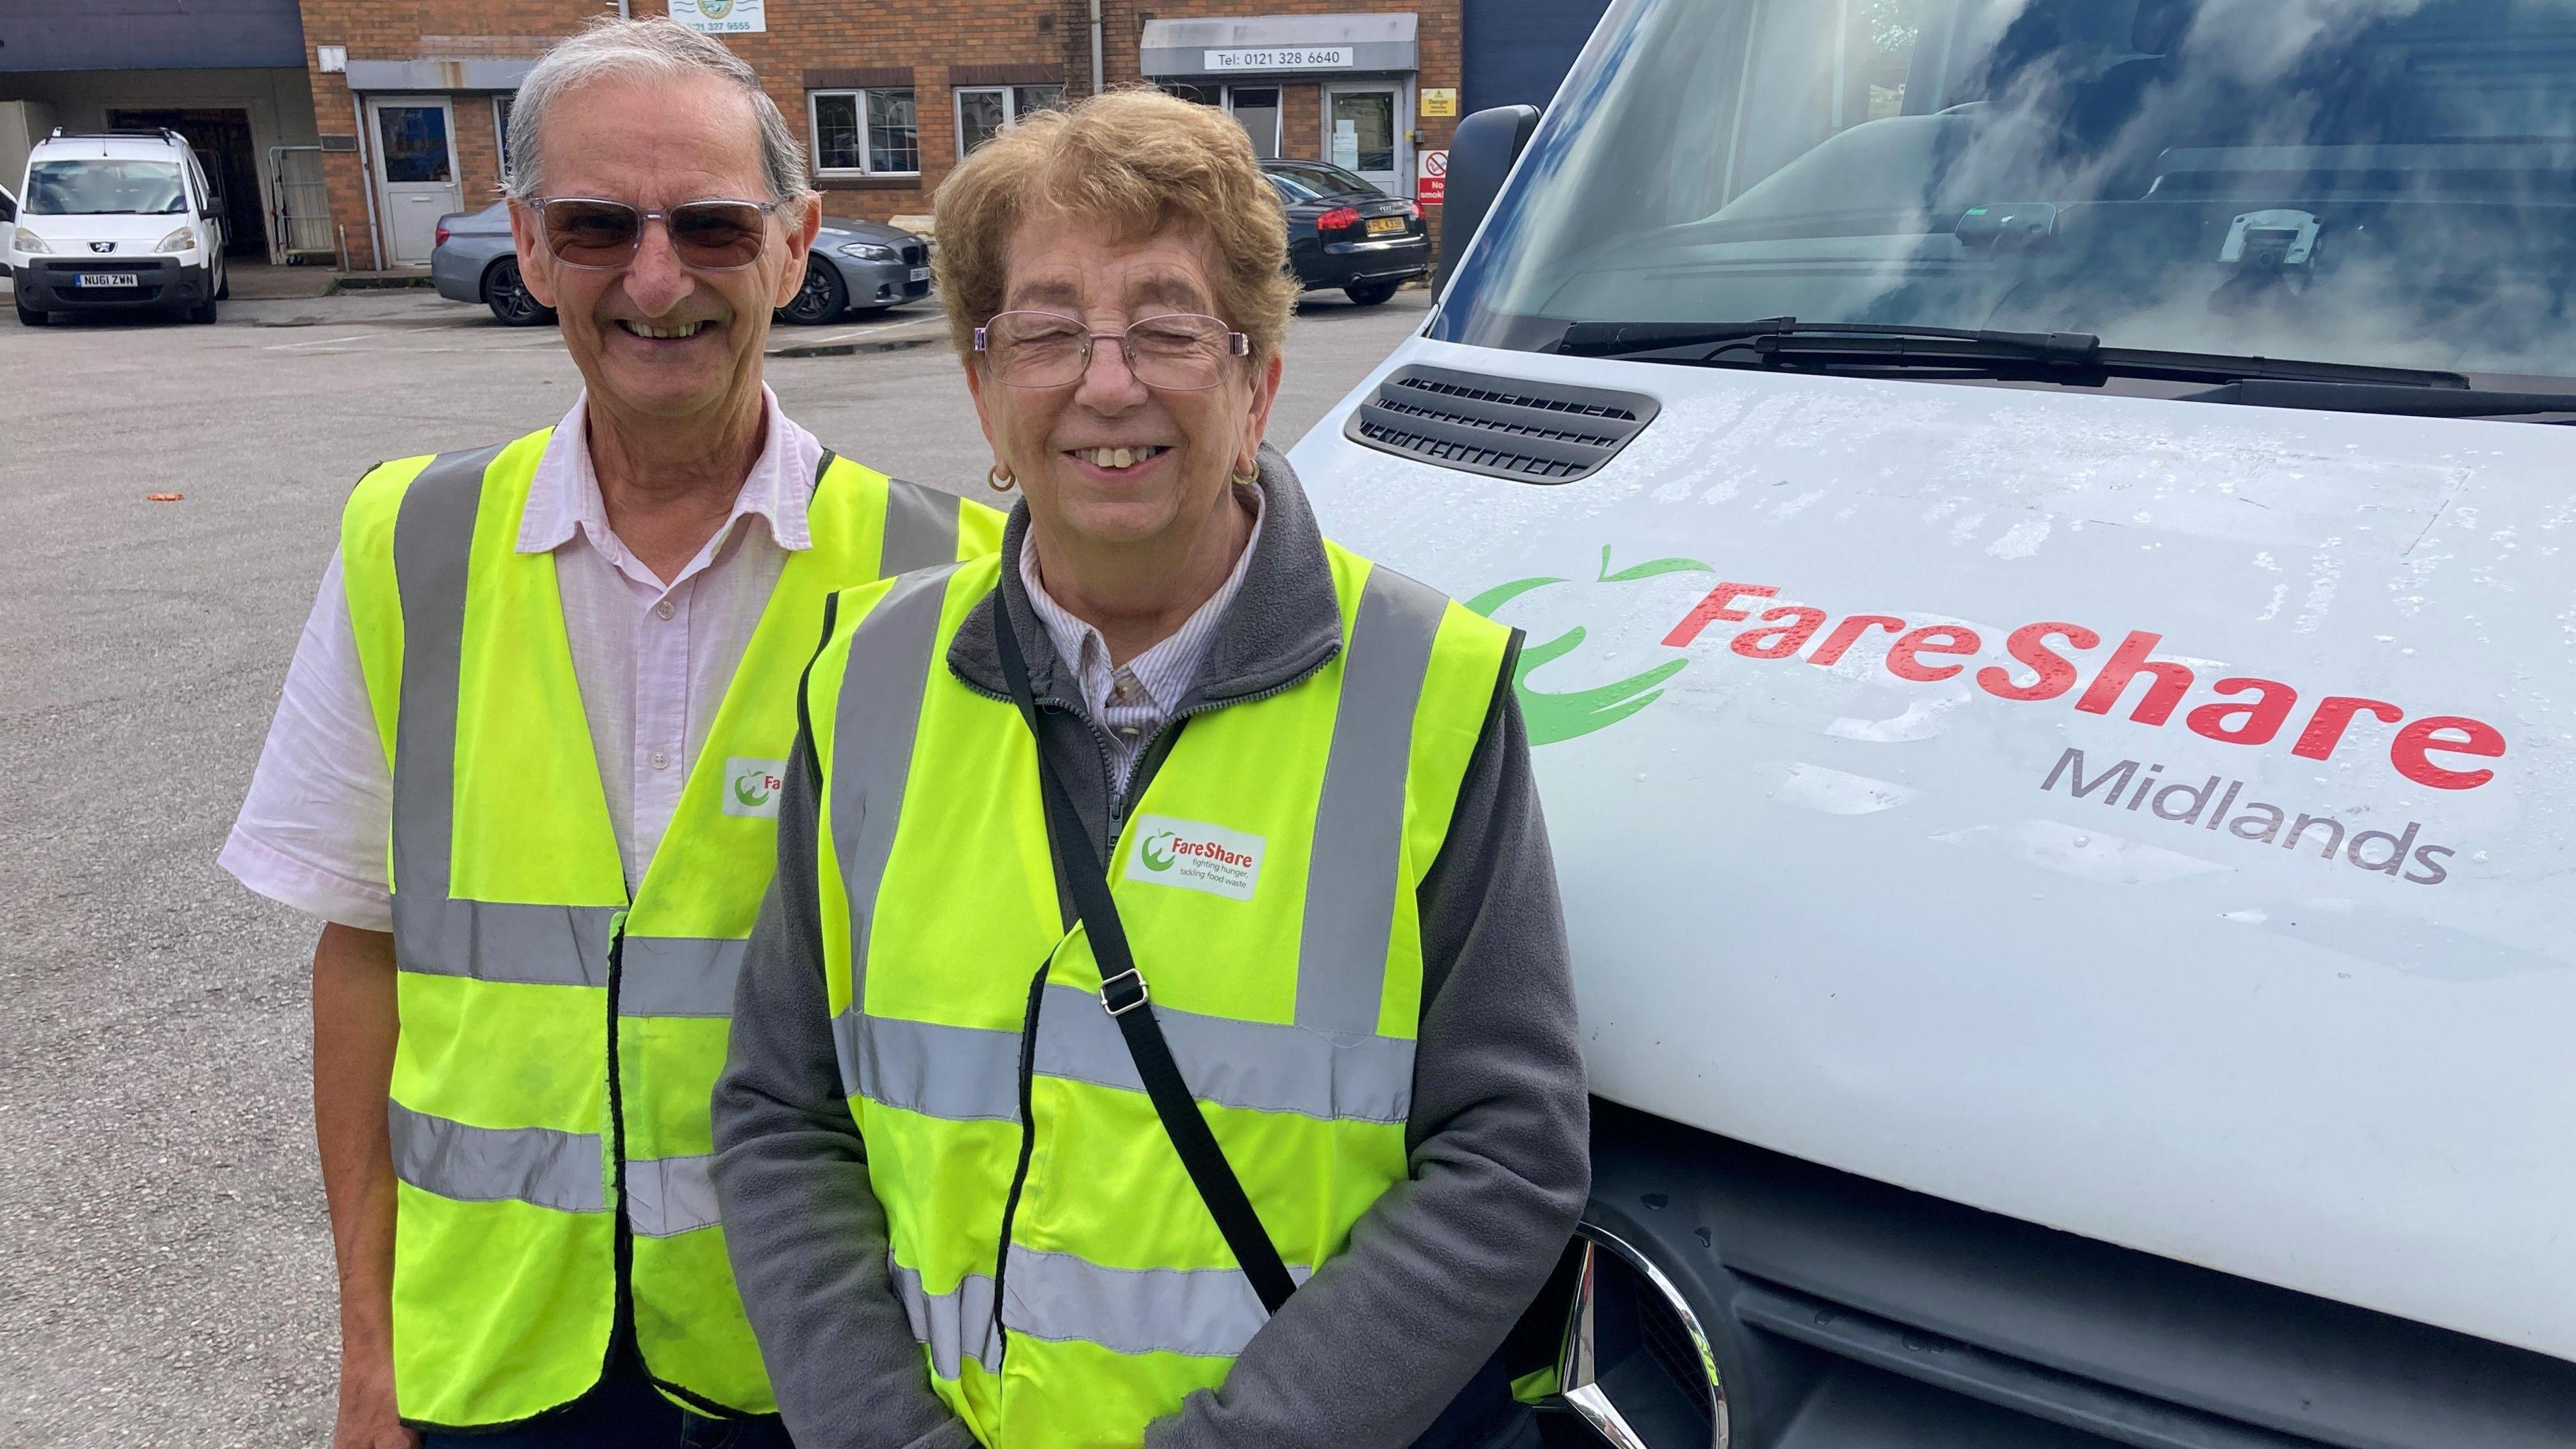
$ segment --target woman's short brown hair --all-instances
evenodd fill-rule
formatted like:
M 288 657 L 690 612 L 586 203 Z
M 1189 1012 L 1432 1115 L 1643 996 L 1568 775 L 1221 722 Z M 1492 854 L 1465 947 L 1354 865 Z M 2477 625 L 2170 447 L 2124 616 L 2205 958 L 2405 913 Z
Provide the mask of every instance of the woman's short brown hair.
M 1256 363 L 1277 354 L 1299 289 L 1287 271 L 1285 216 L 1278 194 L 1264 175 L 1244 130 L 1223 112 L 1148 89 L 1131 87 L 1106 91 L 1066 109 L 1042 111 L 1019 121 L 965 159 L 936 195 L 937 278 L 957 351 L 971 363 L 973 330 L 1003 309 L 1009 244 L 1024 218 L 1051 213 L 1108 223 L 1122 236 L 1141 238 L 1175 227 L 1206 237 L 1215 256 L 1215 304 L 1227 321 L 1248 336 Z

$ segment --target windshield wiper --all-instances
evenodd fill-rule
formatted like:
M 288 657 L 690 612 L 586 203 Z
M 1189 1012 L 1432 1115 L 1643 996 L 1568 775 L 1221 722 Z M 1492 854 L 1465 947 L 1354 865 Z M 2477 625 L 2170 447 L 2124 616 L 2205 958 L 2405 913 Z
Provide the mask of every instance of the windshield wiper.
M 2553 413 L 2576 415 L 2576 393 L 2538 393 L 2470 390 L 2436 387 L 2265 379 L 2248 379 L 2181 396 L 2178 400 L 2261 407 L 2340 411 L 2422 417 L 2497 418 Z M 2551 422 L 2576 422 L 2573 416 Z
M 1694 365 L 1748 367 L 1852 376 L 1941 374 L 1983 380 L 2053 382 L 2073 386 L 2099 386 L 2112 377 L 2229 384 L 2249 380 L 2453 390 L 2468 389 L 2468 378 L 2455 372 L 2101 346 L 2099 336 L 2080 333 L 2033 333 L 1868 323 L 1802 323 L 1792 316 L 1737 322 L 1693 323 L 1573 323 L 1556 344 L 1560 354 Z

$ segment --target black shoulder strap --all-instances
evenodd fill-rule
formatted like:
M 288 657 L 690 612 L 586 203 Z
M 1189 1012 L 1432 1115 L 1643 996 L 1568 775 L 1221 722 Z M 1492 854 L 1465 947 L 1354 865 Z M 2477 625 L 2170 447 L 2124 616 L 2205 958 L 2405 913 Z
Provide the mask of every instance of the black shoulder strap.
M 819 491 L 820 484 L 838 458 L 837 454 L 827 447 L 822 452 L 818 461 L 814 477 L 809 486 L 809 497 Z
M 1048 761 L 1027 671 L 1000 588 L 992 595 L 996 640 L 1006 681 L 1037 745 L 1038 767 L 1058 856 L 1103 979 L 1101 1005 L 1119 1027 L 1145 1089 L 1168 1136 L 1222 1234 L 1268 1312 L 1275 1313 L 1297 1287 L 1180 1074 L 1149 1001 L 1148 987 L 1132 956 L 1097 852 L 1066 787 Z
M 821 633 L 814 652 L 800 675 L 797 692 L 798 735 L 808 749 L 806 760 L 809 786 L 819 791 L 823 782 L 817 753 L 814 748 L 810 709 L 811 670 L 835 632 L 839 593 L 825 595 Z

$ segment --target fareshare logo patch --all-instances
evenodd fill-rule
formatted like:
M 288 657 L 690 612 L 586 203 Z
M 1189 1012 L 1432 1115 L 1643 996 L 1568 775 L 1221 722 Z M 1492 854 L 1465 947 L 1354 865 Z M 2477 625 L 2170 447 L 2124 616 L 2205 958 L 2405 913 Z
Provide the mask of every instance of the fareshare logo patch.
M 1128 880 L 1197 891 L 1241 901 L 1252 898 L 1260 870 L 1265 838 L 1206 823 L 1143 814 L 1134 821 L 1134 845 L 1125 873 Z
M 723 813 L 734 817 L 776 819 L 784 786 L 785 761 L 728 756 L 725 762 L 725 783 L 722 802 Z

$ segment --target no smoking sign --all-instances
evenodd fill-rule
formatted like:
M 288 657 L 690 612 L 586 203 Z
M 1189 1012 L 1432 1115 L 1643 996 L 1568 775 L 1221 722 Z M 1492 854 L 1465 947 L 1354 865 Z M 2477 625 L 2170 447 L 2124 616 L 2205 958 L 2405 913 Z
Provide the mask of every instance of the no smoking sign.
M 1443 204 L 1445 200 L 1445 180 L 1448 163 L 1448 152 L 1444 150 L 1427 150 L 1419 153 L 1417 199 L 1420 204 L 1429 205 Z

